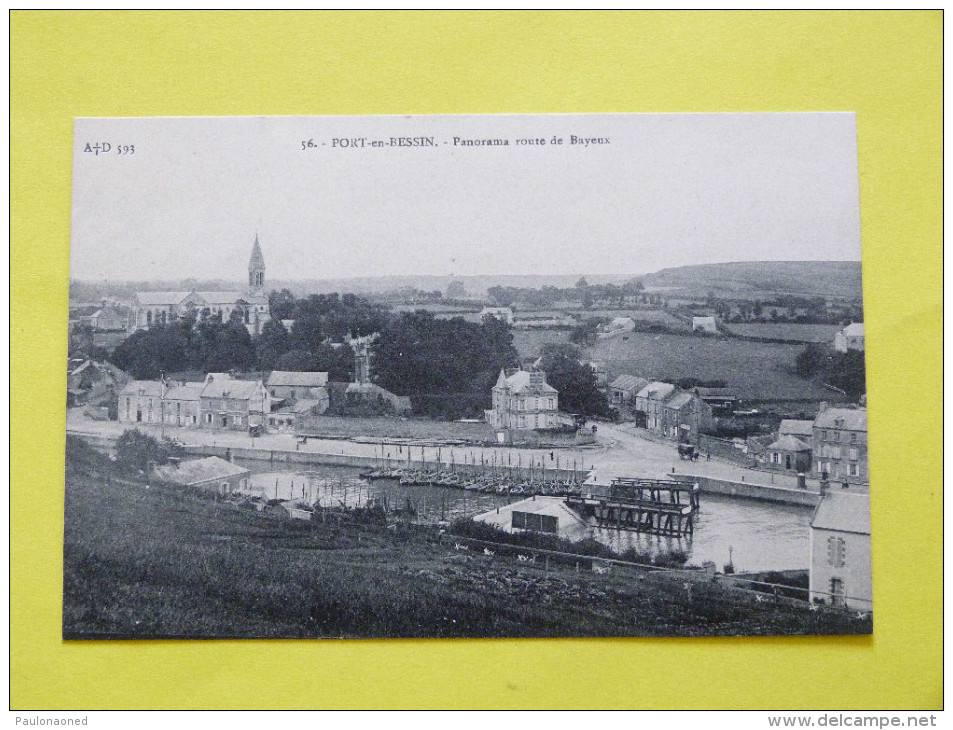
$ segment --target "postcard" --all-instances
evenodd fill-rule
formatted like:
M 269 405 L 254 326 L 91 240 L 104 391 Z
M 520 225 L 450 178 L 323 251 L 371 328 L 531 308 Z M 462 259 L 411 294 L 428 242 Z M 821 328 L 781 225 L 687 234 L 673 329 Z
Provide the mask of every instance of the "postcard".
M 67 383 L 63 637 L 68 639 L 601 637 L 865 634 L 874 631 L 856 118 L 850 113 L 750 113 L 75 119 Z

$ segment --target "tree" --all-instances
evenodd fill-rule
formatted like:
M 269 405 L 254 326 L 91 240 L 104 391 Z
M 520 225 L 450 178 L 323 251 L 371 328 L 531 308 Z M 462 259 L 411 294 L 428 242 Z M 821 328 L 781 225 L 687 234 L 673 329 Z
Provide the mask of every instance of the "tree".
M 811 377 L 823 369 L 827 356 L 824 347 L 818 343 L 809 343 L 805 347 L 796 357 L 795 362 L 795 369 L 798 375 L 805 377 Z
M 857 398 L 866 392 L 865 360 L 863 351 L 850 350 L 845 353 L 839 353 L 834 356 L 830 366 L 830 371 L 828 383 L 842 390 L 851 398 Z
M 293 293 L 288 288 L 284 288 L 279 291 L 271 291 L 268 296 L 270 313 L 272 320 L 293 319 L 294 308 L 296 300 Z
M 608 417 L 611 413 L 610 406 L 604 393 L 598 388 L 595 374 L 590 366 L 580 362 L 580 351 L 571 344 L 549 344 L 544 347 L 541 365 L 547 376 L 547 382 L 559 391 L 559 405 L 561 410 L 586 416 L 595 416 Z
M 117 462 L 122 469 L 131 473 L 140 472 L 147 472 L 152 464 L 160 465 L 168 462 L 170 456 L 178 455 L 181 450 L 175 447 L 167 440 L 160 441 L 151 436 L 136 429 L 126 430 L 116 441 L 116 454 Z
M 288 332 L 280 321 L 275 318 L 265 323 L 255 345 L 257 365 L 259 370 L 270 370 L 274 369 L 279 358 L 289 350 L 291 345 L 291 339 Z
M 374 347 L 372 378 L 381 386 L 398 394 L 411 396 L 416 412 L 442 417 L 460 417 L 489 406 L 491 385 L 501 369 L 515 364 L 518 359 L 508 324 L 489 316 L 480 324 L 469 323 L 460 317 L 447 320 L 437 319 L 431 313 L 419 311 L 398 316 L 384 329 Z

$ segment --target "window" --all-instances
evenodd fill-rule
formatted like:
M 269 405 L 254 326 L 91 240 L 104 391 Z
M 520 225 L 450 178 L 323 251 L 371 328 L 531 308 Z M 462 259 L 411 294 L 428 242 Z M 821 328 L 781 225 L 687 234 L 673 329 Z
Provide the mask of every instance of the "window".
M 855 477 L 860 476 L 859 471 L 859 465 L 855 463 L 851 463 L 849 466 L 849 475 Z
M 840 537 L 830 537 L 828 540 L 828 562 L 831 567 L 844 567 L 846 558 L 846 544 L 844 539 Z
M 849 450 L 849 459 L 852 461 L 858 461 L 859 452 L 856 447 L 851 447 Z
M 780 453 L 778 452 L 773 452 L 772 455 L 772 463 L 777 464 L 781 463 L 780 462 Z
M 857 433 L 853 432 L 850 435 L 850 442 L 852 443 L 856 443 L 857 441 Z
M 840 441 L 840 432 L 838 431 L 834 431 L 833 434 L 833 439 L 836 443 Z

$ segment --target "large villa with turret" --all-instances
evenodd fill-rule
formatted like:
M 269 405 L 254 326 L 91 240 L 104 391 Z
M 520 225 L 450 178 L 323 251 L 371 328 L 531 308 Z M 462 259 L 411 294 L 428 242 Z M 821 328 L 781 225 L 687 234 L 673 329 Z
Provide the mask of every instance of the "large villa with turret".
M 270 318 L 269 302 L 265 290 L 265 263 L 260 244 L 256 234 L 248 266 L 248 285 L 245 291 L 149 291 L 136 293 L 133 314 L 134 329 L 144 329 L 174 321 L 188 312 L 215 314 L 221 315 L 222 321 L 228 322 L 234 312 L 239 311 L 243 323 L 251 335 L 260 334 L 263 326 Z

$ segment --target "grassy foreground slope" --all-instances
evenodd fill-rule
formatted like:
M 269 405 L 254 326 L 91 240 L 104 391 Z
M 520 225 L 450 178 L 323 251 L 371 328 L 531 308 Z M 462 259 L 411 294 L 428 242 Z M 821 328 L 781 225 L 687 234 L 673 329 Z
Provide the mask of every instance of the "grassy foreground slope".
M 429 541 L 424 537 L 373 525 L 314 524 L 290 521 L 211 499 L 206 495 L 170 487 L 120 482 L 106 476 L 109 465 L 90 459 L 67 470 L 64 566 L 64 638 L 233 637 L 454 637 L 868 633 L 871 620 L 764 601 L 698 579 L 686 590 L 685 574 L 631 573 L 596 574 L 567 567 L 545 571 L 543 566 L 519 563 L 511 556 L 488 556 Z

